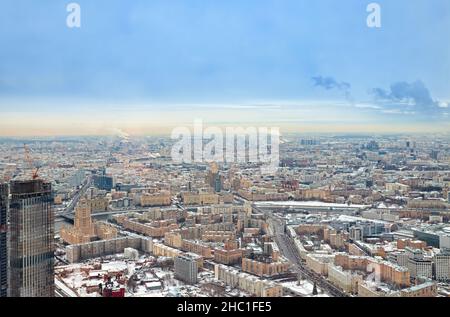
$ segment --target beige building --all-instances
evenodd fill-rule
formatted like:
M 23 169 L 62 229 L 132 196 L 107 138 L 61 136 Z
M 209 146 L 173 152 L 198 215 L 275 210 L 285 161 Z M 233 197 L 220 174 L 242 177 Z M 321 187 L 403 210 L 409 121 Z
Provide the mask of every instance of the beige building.
M 170 206 L 171 204 L 171 195 L 169 191 L 159 191 L 161 192 L 153 193 L 148 193 L 142 194 L 140 198 L 140 202 L 141 206 L 145 207 L 160 206 Z
M 330 191 L 326 190 L 318 189 L 306 189 L 302 190 L 299 190 L 295 192 L 295 199 L 298 200 L 314 200 L 325 201 L 330 201 L 331 198 Z
M 125 215 L 115 215 L 114 218 L 117 222 L 125 228 L 135 232 L 143 234 L 147 236 L 154 237 L 164 237 L 165 233 L 175 230 L 179 228 L 177 224 L 172 221 L 165 220 L 163 221 L 155 221 L 147 223 L 143 223 L 134 218 L 129 218 Z
M 232 231 L 206 231 L 206 232 L 202 234 L 202 240 L 206 242 L 221 242 L 223 243 L 229 240 L 234 240 L 236 236 L 234 232 Z
M 246 258 L 242 258 L 242 270 L 244 271 L 261 277 L 266 276 L 275 276 L 280 274 L 285 273 L 290 269 L 290 265 L 287 261 L 283 261 L 274 262 L 270 261 L 264 262 Z
M 181 250 L 188 252 L 194 253 L 202 256 L 205 258 L 213 258 L 210 246 L 198 241 L 186 240 L 182 240 L 182 243 Z
M 399 287 L 410 287 L 410 271 L 406 268 L 390 262 L 366 256 L 354 256 L 343 253 L 335 254 L 334 264 L 341 267 L 345 270 L 358 270 L 364 272 L 375 272 L 375 274 L 379 274 L 380 280 L 387 283 L 391 283 Z
M 241 260 L 243 256 L 243 251 L 240 249 L 229 250 L 223 249 L 215 249 L 214 252 L 214 261 L 220 263 L 228 265 L 232 265 L 234 264 L 241 263 Z
M 91 210 L 93 213 L 98 212 L 104 212 L 108 210 L 109 200 L 105 197 L 95 197 L 91 199 L 90 198 L 89 202 L 91 206 Z
M 182 245 L 182 240 L 183 240 L 179 231 L 173 231 L 169 232 L 166 232 L 164 236 L 164 244 L 166 244 L 168 246 L 175 248 L 180 249 Z
M 426 242 L 418 240 L 406 239 L 401 239 L 397 240 L 397 248 L 400 249 L 404 249 L 407 247 L 414 249 L 420 249 L 422 250 L 426 248 L 427 246 Z
M 263 280 L 257 277 L 246 273 L 242 273 L 235 269 L 224 265 L 217 264 L 215 267 L 215 279 L 222 281 L 227 285 L 233 288 L 238 288 L 246 292 L 258 297 L 281 297 L 283 294 L 283 290 L 282 286 L 276 283 L 267 280 Z
M 410 188 L 410 186 L 399 183 L 386 183 L 385 187 L 386 189 L 386 191 L 394 193 L 405 193 L 409 192 Z
M 75 210 L 74 226 L 69 228 L 65 227 L 61 228 L 60 233 L 60 237 L 66 242 L 70 244 L 74 244 L 87 243 L 92 241 L 97 237 L 103 240 L 116 238 L 118 234 L 118 230 L 112 226 L 102 222 L 93 223 L 91 216 L 91 206 L 90 201 L 83 198 L 79 202 Z
M 177 256 L 181 255 L 184 253 L 182 251 L 159 243 L 153 243 L 153 248 L 152 253 L 156 256 L 160 256 L 174 258 Z
M 329 236 L 329 240 L 330 246 L 336 249 L 341 249 L 345 247 L 346 240 L 347 242 L 348 240 L 348 233 L 344 232 L 340 232 L 342 233 L 331 233 Z
M 184 205 L 206 205 L 219 204 L 219 195 L 214 193 L 202 192 L 199 193 L 195 192 L 183 192 L 181 195 Z
M 153 243 L 152 247 L 152 251 L 153 255 L 158 256 L 165 257 L 174 258 L 179 256 L 188 255 L 196 260 L 199 269 L 203 268 L 203 257 L 199 255 L 191 253 L 187 253 L 160 243 Z
M 285 201 L 289 199 L 289 194 L 287 193 L 281 192 L 271 191 L 266 190 L 268 189 L 259 188 L 257 189 L 253 189 L 249 190 L 245 189 L 241 189 L 238 191 L 239 195 L 250 201 Z
M 82 197 L 75 208 L 75 212 L 74 227 L 65 227 L 61 228 L 60 233 L 61 238 L 66 242 L 70 244 L 75 244 L 91 242 L 98 235 L 101 239 L 102 237 L 115 238 L 117 235 L 117 230 L 114 231 L 111 227 L 107 227 L 99 224 L 97 228 L 93 224 L 91 216 L 91 206 L 89 201 Z
M 322 254 L 307 254 L 306 257 L 306 264 L 308 268 L 309 268 L 316 273 L 325 276 L 329 275 L 328 274 L 328 263 L 332 263 L 334 259 L 334 255 Z
M 107 240 L 116 238 L 118 234 L 118 229 L 109 224 L 102 222 L 97 222 L 94 224 L 95 228 L 95 235 L 102 240 Z

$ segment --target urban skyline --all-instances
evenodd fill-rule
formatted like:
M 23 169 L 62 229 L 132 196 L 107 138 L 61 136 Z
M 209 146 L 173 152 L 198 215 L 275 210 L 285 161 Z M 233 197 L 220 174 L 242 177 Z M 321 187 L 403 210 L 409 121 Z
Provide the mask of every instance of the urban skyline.
M 223 298 L 221 311 L 265 312 L 279 309 L 271 304 L 289 302 L 304 304 L 298 298 L 359 298 L 450 297 L 450 40 L 450 2 L 446 0 L 345 0 L 212 0 L 101 0 L 49 1 L 5 0 L 0 9 L 0 57 L 0 297 L 114 297 L 152 298 L 166 310 L 212 313 L 221 309 L 206 302 Z M 160 298 L 177 298 L 173 307 Z M 257 297 L 258 303 L 244 298 Z

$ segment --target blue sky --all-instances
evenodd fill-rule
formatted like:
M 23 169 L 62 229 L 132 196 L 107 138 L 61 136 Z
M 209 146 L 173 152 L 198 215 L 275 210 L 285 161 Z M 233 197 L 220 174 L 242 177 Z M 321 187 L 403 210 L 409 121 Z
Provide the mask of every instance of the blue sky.
M 238 110 L 261 121 L 301 121 L 376 123 L 385 122 L 420 123 L 449 122 L 447 111 L 450 100 L 450 2 L 446 0 L 412 0 L 378 1 L 382 10 L 382 26 L 379 30 L 366 27 L 366 6 L 373 1 L 359 0 L 137 0 L 77 0 L 81 7 L 81 29 L 66 28 L 66 5 L 71 1 L 51 0 L 40 1 L 3 0 L 0 9 L 0 112 L 11 115 L 11 120 L 20 113 L 30 115 L 38 111 L 66 116 L 83 111 L 95 117 L 106 111 L 121 114 L 158 113 L 161 120 L 176 113 L 194 111 L 217 111 L 217 118 L 232 121 Z

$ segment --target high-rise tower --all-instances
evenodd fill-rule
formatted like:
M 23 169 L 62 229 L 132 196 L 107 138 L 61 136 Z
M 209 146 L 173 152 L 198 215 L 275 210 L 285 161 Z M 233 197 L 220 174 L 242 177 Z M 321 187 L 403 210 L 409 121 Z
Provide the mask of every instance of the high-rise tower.
M 9 203 L 9 188 L 8 184 L 0 184 L 0 297 L 7 297 L 8 283 L 8 225 Z
M 36 179 L 29 181 L 15 181 L 11 183 L 10 226 L 10 290 L 9 295 L 13 297 L 54 297 L 54 214 L 52 208 L 51 184 Z
M 220 176 L 219 169 L 217 163 L 213 162 L 210 166 L 206 179 L 206 181 L 215 192 L 220 192 L 222 189 L 223 182 L 223 178 L 221 174 Z
M 75 210 L 75 218 L 74 222 L 75 226 L 80 232 L 82 234 L 88 236 L 94 236 L 95 234 L 94 230 L 94 226 L 92 222 L 91 213 L 91 207 L 88 201 L 84 198 L 81 198 Z

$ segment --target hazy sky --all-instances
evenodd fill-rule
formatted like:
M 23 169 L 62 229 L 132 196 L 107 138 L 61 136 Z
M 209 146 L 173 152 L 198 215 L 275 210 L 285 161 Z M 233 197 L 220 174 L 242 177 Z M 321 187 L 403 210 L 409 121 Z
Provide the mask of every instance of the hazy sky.
M 161 127 L 189 122 L 196 116 L 209 123 L 237 124 L 241 122 L 291 126 L 301 129 L 360 129 L 376 126 L 393 130 L 431 126 L 435 129 L 449 130 L 450 75 L 450 0 L 391 0 L 377 1 L 381 6 L 382 28 L 368 29 L 366 6 L 373 1 L 359 0 L 137 0 L 78 0 L 81 7 L 81 28 L 70 29 L 66 25 L 66 5 L 72 1 L 2 0 L 0 11 L 0 135 L 77 134 L 106 133 L 114 129 L 123 129 L 132 133 L 151 132 Z

